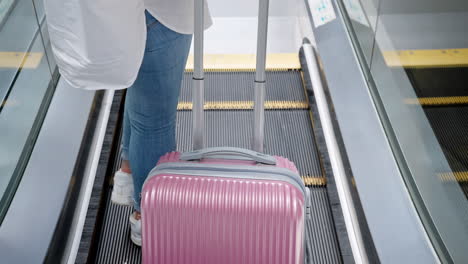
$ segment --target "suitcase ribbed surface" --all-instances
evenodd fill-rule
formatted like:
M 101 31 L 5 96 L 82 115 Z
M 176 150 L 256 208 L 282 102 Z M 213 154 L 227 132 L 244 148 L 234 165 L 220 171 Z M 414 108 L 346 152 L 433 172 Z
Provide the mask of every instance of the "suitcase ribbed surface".
M 310 264 L 315 263 L 342 263 L 334 225 L 328 199 L 327 192 L 325 187 L 309 187 L 311 194 L 311 219 L 306 221 L 311 231 L 306 237 L 306 263 Z M 132 210 L 130 207 L 124 207 L 111 203 L 109 195 L 107 202 L 104 224 L 101 233 L 95 263 L 103 263 L 110 264 L 114 263 L 137 264 L 142 262 L 141 249 L 133 244 L 130 240 L 130 232 L 128 224 L 128 219 Z
M 252 264 L 268 264 L 301 263 L 303 254 L 302 247 L 304 204 L 302 192 L 292 185 L 283 182 L 246 179 L 234 179 L 196 176 L 163 175 L 154 177 L 146 183 L 142 198 L 143 211 L 147 213 L 143 227 L 147 235 L 144 239 L 148 249 L 143 256 L 145 263 L 166 263 L 177 264 L 190 263 L 194 264 L 215 263 L 235 264 L 239 263 Z
M 337 237 L 327 193 L 326 184 L 315 142 L 309 109 L 302 107 L 307 101 L 302 83 L 301 71 L 294 70 L 290 71 L 275 71 L 267 72 L 267 102 L 283 101 L 302 102 L 302 106 L 289 109 L 266 111 L 265 148 L 266 153 L 285 157 L 294 162 L 300 173 L 309 184 L 309 188 L 311 192 L 311 219 L 306 221 L 310 231 L 306 236 L 306 250 L 305 255 L 306 263 L 342 263 Z M 119 206 L 111 203 L 109 194 L 99 239 L 95 263 L 124 263 L 128 264 L 141 263 L 141 250 L 132 244 L 129 238 L 128 218 L 131 212 L 131 208 Z M 206 146 L 229 146 L 246 148 L 250 147 L 252 111 L 247 110 L 211 110 L 205 112 L 206 132 Z M 210 72 L 205 74 L 205 97 L 207 101 L 219 102 L 252 100 L 254 72 Z M 191 149 L 191 111 L 179 111 L 177 118 L 177 147 L 179 151 L 186 151 Z M 180 101 L 185 102 L 191 101 L 191 73 L 186 73 L 183 83 Z M 275 256 L 276 252 L 269 253 L 269 258 Z M 188 226 L 182 226 L 180 230 L 187 230 Z M 217 263 L 227 263 L 227 259 Z

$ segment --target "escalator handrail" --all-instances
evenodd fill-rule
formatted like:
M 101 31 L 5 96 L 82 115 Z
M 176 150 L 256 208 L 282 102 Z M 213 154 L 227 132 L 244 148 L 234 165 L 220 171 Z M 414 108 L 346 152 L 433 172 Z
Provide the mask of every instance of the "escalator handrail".
M 355 207 L 353 205 L 353 201 L 349 184 L 347 178 L 333 126 L 328 104 L 324 91 L 319 71 L 317 60 L 313 46 L 309 43 L 304 43 L 303 48 L 305 57 L 317 107 L 321 122 L 325 140 L 330 159 L 331 165 L 336 183 L 339 199 L 341 204 L 346 227 L 348 233 L 353 256 L 356 263 L 369 263 L 368 256 L 364 243 Z

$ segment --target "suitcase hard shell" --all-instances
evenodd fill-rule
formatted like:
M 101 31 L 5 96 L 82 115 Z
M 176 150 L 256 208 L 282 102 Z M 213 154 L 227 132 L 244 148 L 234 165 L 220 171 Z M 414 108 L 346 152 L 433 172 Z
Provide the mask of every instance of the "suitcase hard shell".
M 225 155 L 206 155 L 211 157 L 188 161 L 193 153 L 183 154 L 174 151 L 162 157 L 145 182 L 142 194 L 142 227 L 143 263 L 178 263 L 209 264 L 213 263 L 292 264 L 304 263 L 304 249 L 305 217 L 307 210 L 308 193 L 293 163 L 283 157 L 274 157 L 274 165 L 248 160 L 237 154 L 248 150 L 230 148 L 203 149 L 205 153 L 230 153 L 229 157 Z
M 265 76 L 266 48 L 269 0 L 259 0 L 259 9 L 257 52 L 257 69 L 255 79 L 254 127 L 252 145 L 257 152 L 245 149 L 225 147 L 203 149 L 203 130 L 204 126 L 203 107 L 204 80 L 203 69 L 203 0 L 195 0 L 194 30 L 193 117 L 193 142 L 195 151 L 181 154 L 176 152 L 170 153 L 162 157 L 155 168 L 150 172 L 142 190 L 141 210 L 142 216 L 142 243 L 143 263 L 150 264 L 211 264 L 215 263 L 230 264 L 244 263 L 259 264 L 304 264 L 305 238 L 305 220 L 309 210 L 309 194 L 293 163 L 282 157 L 274 157 L 263 154 L 264 120 Z

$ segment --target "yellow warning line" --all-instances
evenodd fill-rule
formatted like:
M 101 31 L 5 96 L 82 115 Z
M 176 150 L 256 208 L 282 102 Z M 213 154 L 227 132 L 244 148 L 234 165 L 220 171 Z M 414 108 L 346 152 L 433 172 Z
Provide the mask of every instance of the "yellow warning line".
M 442 181 L 456 181 L 466 183 L 468 183 L 468 171 L 463 171 L 465 172 L 457 172 L 443 173 L 439 173 L 438 175 Z
M 455 105 L 468 104 L 468 96 L 455 96 L 451 97 L 428 97 L 405 99 L 405 104 L 413 104 L 426 106 L 447 105 Z
M 204 110 L 248 110 L 253 109 L 254 105 L 254 101 L 207 101 L 204 105 Z M 307 102 L 299 101 L 265 101 L 265 109 L 270 110 L 293 109 L 308 109 L 309 106 Z M 178 107 L 177 105 L 177 110 L 192 110 L 193 107 L 192 102 L 179 102 Z
M 461 49 L 447 49 L 425 50 L 405 50 L 387 51 L 383 51 L 383 56 L 386 62 L 389 67 L 423 68 L 452 67 L 464 67 L 468 66 L 468 48 Z
M 254 71 L 256 67 L 256 60 L 255 54 L 204 54 L 204 71 Z M 268 54 L 266 60 L 266 70 L 274 71 L 275 70 L 292 70 L 301 68 L 299 58 L 297 53 L 277 53 L 273 54 Z M 193 71 L 194 66 L 193 63 L 193 56 L 190 54 L 186 66 L 186 71 Z
M 305 185 L 308 186 L 326 186 L 326 184 L 327 182 L 325 177 L 319 177 L 305 176 L 301 176 L 302 180 L 303 180 Z
M 16 69 L 23 68 L 37 68 L 39 65 L 43 56 L 43 52 L 0 52 L 0 68 L 12 68 Z

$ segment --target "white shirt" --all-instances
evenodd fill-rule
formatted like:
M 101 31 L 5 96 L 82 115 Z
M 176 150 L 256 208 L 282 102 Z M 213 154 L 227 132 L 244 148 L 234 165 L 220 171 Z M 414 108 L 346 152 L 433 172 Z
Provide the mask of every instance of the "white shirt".
M 144 0 L 145 4 L 145 7 L 151 15 L 164 25 L 174 31 L 184 34 L 192 34 L 194 26 L 194 2 L 197 0 Z M 204 25 L 206 29 L 212 25 L 211 17 L 206 0 L 205 0 L 204 9 Z

